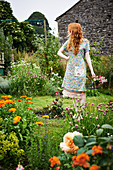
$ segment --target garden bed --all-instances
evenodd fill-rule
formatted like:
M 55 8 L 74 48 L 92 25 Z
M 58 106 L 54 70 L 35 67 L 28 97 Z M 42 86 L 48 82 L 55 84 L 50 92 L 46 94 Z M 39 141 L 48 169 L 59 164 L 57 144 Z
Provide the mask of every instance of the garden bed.
M 79 168 L 84 169 L 84 165 L 80 167 L 77 163 L 76 166 L 73 161 L 76 161 L 76 159 L 72 161 L 72 156 L 77 155 L 81 155 L 83 151 L 90 157 L 90 161 L 87 165 L 89 169 L 95 164 L 105 169 L 108 167 L 112 168 L 112 163 L 110 162 L 113 158 L 112 146 L 113 142 L 112 136 L 113 134 L 113 118 L 113 107 L 112 96 L 111 96 L 101 94 L 97 97 L 88 97 L 83 111 L 79 105 L 78 112 L 75 112 L 72 100 L 65 98 L 63 99 L 57 96 L 53 97 L 49 96 L 40 96 L 32 98 L 26 96 L 22 96 L 19 98 L 14 98 L 11 96 L 2 97 L 0 101 L 1 106 L 0 109 L 0 128 L 1 134 L 0 134 L 2 147 L 0 151 L 2 154 L 0 162 L 2 169 L 15 169 L 20 161 L 24 168 L 25 169 L 29 170 L 33 169 L 37 170 L 44 169 L 51 169 L 52 166 L 51 161 L 54 155 L 57 161 L 54 165 L 54 167 L 59 167 L 63 170 L 64 168 L 68 169 Z M 64 135 L 69 132 L 72 134 L 75 130 L 77 134 L 82 134 L 82 138 L 78 136 L 71 141 L 75 145 L 80 148 L 76 150 L 74 155 L 72 151 L 71 150 L 69 154 L 64 148 L 60 147 L 63 141 Z M 92 155 L 93 152 L 91 148 L 95 145 L 97 146 L 101 145 L 102 149 L 101 150 L 102 153 L 98 153 L 96 156 L 97 159 L 96 162 Z M 53 112 L 49 115 L 50 112 L 46 112 L 44 108 L 48 106 L 50 110 L 55 106 L 57 106 L 55 115 L 52 116 Z M 57 113 L 59 106 L 62 111 L 61 113 Z M 4 149 L 3 144 L 5 141 L 7 144 Z M 87 139 L 91 140 L 89 139 L 92 138 L 89 145 Z M 109 165 L 107 159 L 105 159 L 109 157 Z M 59 104 L 59 100 L 63 102 Z M 79 143 L 77 141 L 85 141 Z M 104 160 L 104 164 L 102 163 Z

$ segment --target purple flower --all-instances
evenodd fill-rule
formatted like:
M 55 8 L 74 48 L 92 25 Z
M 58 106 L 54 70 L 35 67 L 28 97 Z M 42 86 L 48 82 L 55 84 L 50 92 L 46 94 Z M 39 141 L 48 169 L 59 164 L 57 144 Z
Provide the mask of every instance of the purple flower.
M 93 113 L 90 114 L 93 115 Z
M 105 114 L 102 115 L 105 116 Z
M 91 119 L 92 119 L 92 116 L 88 117 Z
M 83 120 L 83 118 L 80 119 Z
M 64 111 L 60 114 L 64 115 Z
M 79 122 L 79 119 L 76 121 Z
M 94 103 L 90 104 L 93 105 L 94 105 Z
M 72 114 L 74 113 L 70 112 L 70 116 L 74 115 Z
M 75 127 L 78 127 L 78 124 L 75 124 Z

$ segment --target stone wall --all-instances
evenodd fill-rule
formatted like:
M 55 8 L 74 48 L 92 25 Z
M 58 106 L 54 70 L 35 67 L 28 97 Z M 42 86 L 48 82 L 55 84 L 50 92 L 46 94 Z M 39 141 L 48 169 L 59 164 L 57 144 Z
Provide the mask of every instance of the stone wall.
M 112 55 L 113 57 L 113 0 L 80 0 L 80 1 L 62 15 L 56 18 L 56 20 L 58 23 L 58 30 L 60 38 L 61 43 L 64 43 L 65 39 L 66 41 L 67 39 L 68 24 L 73 22 L 77 22 L 81 24 L 84 33 L 84 37 L 85 37 L 90 41 L 92 48 L 93 46 L 93 42 L 97 41 L 98 43 L 101 39 L 101 37 L 104 37 L 104 39 L 102 51 L 103 55 Z

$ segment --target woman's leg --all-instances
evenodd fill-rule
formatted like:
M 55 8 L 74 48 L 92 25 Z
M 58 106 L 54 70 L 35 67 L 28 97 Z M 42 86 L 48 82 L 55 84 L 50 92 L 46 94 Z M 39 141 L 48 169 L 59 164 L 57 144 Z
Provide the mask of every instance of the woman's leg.
M 81 105 L 85 104 L 86 100 L 86 93 L 84 91 L 81 95 L 80 105 L 83 106 Z

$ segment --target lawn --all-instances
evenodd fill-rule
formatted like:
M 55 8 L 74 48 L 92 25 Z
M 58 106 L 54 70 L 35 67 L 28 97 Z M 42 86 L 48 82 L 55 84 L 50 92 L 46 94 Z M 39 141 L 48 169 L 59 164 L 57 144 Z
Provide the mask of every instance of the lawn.
M 41 110 L 49 104 L 51 104 L 51 103 L 55 98 L 56 97 L 48 96 L 37 96 L 33 98 L 33 104 L 34 110 L 38 110 L 42 109 Z M 86 100 L 87 104 L 88 102 L 92 103 L 96 103 L 94 104 L 96 105 L 100 103 L 106 103 L 110 101 L 111 100 L 113 100 L 113 96 L 103 94 L 99 94 L 101 95 L 94 97 L 96 96 L 92 97 L 87 97 Z M 70 107 L 68 106 L 73 107 L 73 104 L 72 99 L 63 98 L 63 108 Z

